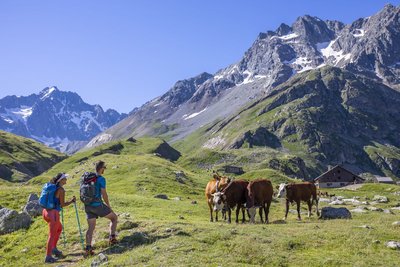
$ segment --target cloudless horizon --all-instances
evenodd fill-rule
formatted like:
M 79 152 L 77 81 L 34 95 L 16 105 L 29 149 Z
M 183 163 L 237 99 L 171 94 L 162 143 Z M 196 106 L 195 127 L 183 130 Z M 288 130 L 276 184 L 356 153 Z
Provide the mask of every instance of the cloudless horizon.
M 400 0 L 386 1 L 337 0 L 325 1 L 310 0 L 306 1 L 265 1 L 261 0 L 247 1 L 210 0 L 196 1 L 161 0 L 113 1 L 93 0 L 83 1 L 73 0 L 69 1 L 3 0 L 0 4 L 0 34 L 2 38 L 0 45 L 0 98 L 10 95 L 26 95 L 38 93 L 46 87 L 57 86 L 59 90 L 77 92 L 88 104 L 99 104 L 105 109 L 111 108 L 126 113 L 167 92 L 177 81 L 189 78 L 204 72 L 213 74 L 220 69 L 239 61 L 246 51 L 256 39 L 259 33 L 274 30 L 282 23 L 290 25 L 300 16 L 308 14 L 326 20 L 338 20 L 348 24 L 359 18 L 373 15 L 389 3 L 399 7 Z

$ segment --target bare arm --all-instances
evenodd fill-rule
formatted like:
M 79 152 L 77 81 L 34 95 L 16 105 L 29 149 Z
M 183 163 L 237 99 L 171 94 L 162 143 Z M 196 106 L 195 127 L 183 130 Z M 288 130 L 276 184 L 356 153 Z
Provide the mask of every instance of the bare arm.
M 63 188 L 59 188 L 56 193 L 56 197 L 60 200 L 60 206 L 63 207 L 67 206 L 73 203 L 74 201 L 75 203 L 75 197 L 73 197 L 70 201 L 66 202 L 65 201 L 65 190 Z
M 101 188 L 101 191 L 102 197 L 107 206 L 111 209 L 111 207 L 109 203 L 108 195 L 105 188 Z

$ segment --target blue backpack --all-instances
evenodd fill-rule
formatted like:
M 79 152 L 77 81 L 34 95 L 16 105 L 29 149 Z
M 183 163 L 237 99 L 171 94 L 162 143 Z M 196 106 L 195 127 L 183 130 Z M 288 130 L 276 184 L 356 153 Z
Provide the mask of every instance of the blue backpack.
M 58 188 L 59 187 L 55 184 L 51 183 L 47 183 L 43 186 L 39 200 L 39 205 L 46 209 L 52 209 L 56 208 L 55 197 L 55 193 Z

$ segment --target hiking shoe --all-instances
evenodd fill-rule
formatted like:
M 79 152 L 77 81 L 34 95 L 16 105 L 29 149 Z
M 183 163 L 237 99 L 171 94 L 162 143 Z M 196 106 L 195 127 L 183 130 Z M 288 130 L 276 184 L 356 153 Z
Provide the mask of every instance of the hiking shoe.
M 109 239 L 109 244 L 110 246 L 114 245 L 118 243 L 118 240 L 117 240 L 115 235 L 111 235 Z
M 45 261 L 45 263 L 54 263 L 58 260 L 56 259 L 51 256 L 46 256 Z
M 52 251 L 52 255 L 53 255 L 58 258 L 62 258 L 66 257 L 62 254 L 62 251 L 61 251 L 56 248 L 55 247 Z
M 93 256 L 95 254 L 93 248 L 94 247 L 87 245 L 89 246 L 86 246 L 84 254 L 84 258 L 85 257 Z

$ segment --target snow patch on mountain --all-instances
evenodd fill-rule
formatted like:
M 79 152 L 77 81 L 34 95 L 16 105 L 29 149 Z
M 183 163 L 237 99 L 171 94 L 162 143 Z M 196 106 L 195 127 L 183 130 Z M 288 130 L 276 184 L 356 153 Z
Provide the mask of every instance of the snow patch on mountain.
M 193 118 L 197 116 L 207 110 L 207 106 L 206 108 L 196 113 L 191 113 L 193 114 L 187 115 L 188 114 L 183 115 L 183 119 L 186 120 Z
M 353 36 L 357 38 L 359 37 L 363 37 L 365 34 L 365 30 L 363 29 L 356 29 L 356 33 L 353 33 Z
M 333 58 L 333 62 L 335 66 L 336 65 L 343 60 L 347 61 L 348 60 L 352 57 L 351 53 L 344 54 L 344 52 L 343 50 L 335 51 L 333 48 L 333 46 L 338 39 L 337 37 L 336 39 L 330 42 L 329 43 L 326 47 L 322 46 L 327 43 L 318 43 L 317 46 L 318 47 L 321 54 L 327 59 Z
M 44 100 L 50 96 L 56 89 L 55 87 L 52 87 L 48 89 L 45 93 L 45 94 L 39 99 Z

